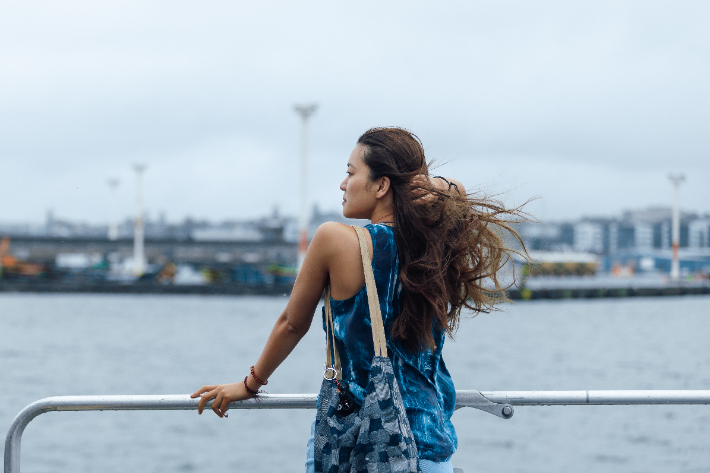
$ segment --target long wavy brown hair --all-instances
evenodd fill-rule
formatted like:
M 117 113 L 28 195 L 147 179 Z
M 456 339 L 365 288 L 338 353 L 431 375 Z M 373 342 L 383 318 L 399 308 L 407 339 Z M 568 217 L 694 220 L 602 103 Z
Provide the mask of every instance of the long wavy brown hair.
M 445 329 L 451 338 L 458 328 L 462 309 L 467 307 L 476 314 L 489 311 L 499 302 L 507 300 L 498 276 L 499 271 L 511 258 L 512 250 L 505 245 L 503 236 L 506 231 L 521 245 L 519 251 L 526 255 L 524 242 L 511 225 L 527 218 L 521 209 L 506 209 L 501 203 L 487 197 L 468 193 L 465 189 L 440 191 L 428 179 L 428 166 L 421 142 L 417 136 L 402 128 L 374 128 L 365 132 L 358 140 L 358 144 L 365 146 L 364 162 L 369 166 L 371 180 L 388 177 L 393 191 L 394 213 L 394 234 L 397 244 L 400 263 L 400 280 L 406 292 L 401 310 L 392 327 L 392 336 L 400 340 L 407 349 L 414 351 L 435 347 L 431 328 Z

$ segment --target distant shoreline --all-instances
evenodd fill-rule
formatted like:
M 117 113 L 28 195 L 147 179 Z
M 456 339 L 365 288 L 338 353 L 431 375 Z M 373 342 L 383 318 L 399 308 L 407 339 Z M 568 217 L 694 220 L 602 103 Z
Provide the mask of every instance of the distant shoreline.
M 659 297 L 693 295 L 701 295 L 710 294 L 710 285 L 698 286 L 682 286 L 651 287 L 621 287 L 599 288 L 582 288 L 568 289 L 562 288 L 546 289 L 542 288 L 530 289 L 514 289 L 506 291 L 508 296 L 512 300 L 560 299 L 584 299 L 607 298 L 642 297 Z
M 162 284 L 150 282 L 142 283 L 94 282 L 64 282 L 42 281 L 14 281 L 0 280 L 0 293 L 69 293 L 92 294 L 160 294 L 211 295 L 258 295 L 287 296 L 291 293 L 292 285 L 275 285 L 217 284 L 182 285 L 168 284 Z
M 239 296 L 246 295 L 289 296 L 293 285 L 266 285 L 224 284 L 183 285 L 148 283 L 85 282 L 20 281 L 14 280 L 0 280 L 0 293 L 65 293 L 88 294 L 137 294 L 230 295 Z M 511 289 L 505 292 L 511 300 L 615 298 L 630 297 L 655 297 L 710 294 L 710 285 L 677 285 L 658 287 L 634 287 L 558 288 Z

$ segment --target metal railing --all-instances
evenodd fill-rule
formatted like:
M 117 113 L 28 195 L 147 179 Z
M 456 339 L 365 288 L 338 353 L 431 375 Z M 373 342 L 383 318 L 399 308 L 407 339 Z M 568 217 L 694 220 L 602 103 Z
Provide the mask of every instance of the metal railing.
M 513 416 L 513 406 L 580 405 L 702 404 L 710 404 L 710 390 L 600 390 L 590 391 L 457 391 L 457 408 L 470 407 L 482 410 L 506 419 Z M 146 410 L 196 410 L 200 399 L 193 399 L 186 395 L 115 395 L 111 396 L 68 396 L 50 397 L 36 401 L 25 407 L 14 419 L 6 437 L 4 456 L 4 473 L 20 473 L 21 438 L 25 428 L 34 418 L 44 413 L 54 411 Z M 259 403 L 252 399 L 230 404 L 230 409 L 314 409 L 318 398 L 315 394 L 268 395 L 264 394 Z M 212 405 L 208 401 L 207 408 Z

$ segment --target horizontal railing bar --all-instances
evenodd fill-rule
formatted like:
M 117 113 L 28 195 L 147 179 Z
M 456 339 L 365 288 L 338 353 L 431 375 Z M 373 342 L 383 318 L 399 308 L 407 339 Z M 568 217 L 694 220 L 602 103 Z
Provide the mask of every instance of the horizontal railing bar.
M 96 395 L 92 396 L 62 396 L 45 398 L 30 405 L 43 410 L 44 412 L 55 411 L 85 411 L 108 410 L 193 410 L 198 408 L 199 398 L 194 399 L 187 395 Z M 230 403 L 230 409 L 311 409 L 316 407 L 317 395 L 313 394 L 289 394 L 275 395 L 263 394 L 258 401 L 252 399 Z M 213 401 L 208 401 L 205 408 L 210 408 Z
M 20 448 L 23 431 L 32 419 L 44 413 L 54 411 L 145 410 L 193 410 L 198 407 L 199 399 L 193 399 L 186 395 L 109 395 L 105 396 L 62 396 L 45 398 L 34 402 L 24 408 L 14 419 L 6 437 L 4 457 L 4 473 L 19 473 Z M 485 391 L 479 393 L 493 403 L 517 406 L 552 405 L 626 405 L 659 404 L 710 404 L 710 390 L 590 390 L 588 391 Z M 230 409 L 311 409 L 316 407 L 317 398 L 316 394 L 264 394 L 259 401 L 253 399 L 230 403 Z M 479 407 L 481 400 L 478 391 L 457 391 L 457 407 Z M 208 402 L 205 408 L 210 408 L 212 402 Z
M 655 404 L 710 404 L 710 390 L 591 390 L 589 391 L 482 391 L 481 394 L 494 403 L 508 403 L 515 406 L 553 405 L 606 405 Z M 108 395 L 104 396 L 64 396 L 45 398 L 30 405 L 44 412 L 53 411 L 126 410 L 192 410 L 197 408 L 199 400 L 191 398 L 187 395 Z M 252 399 L 230 403 L 230 409 L 312 409 L 316 407 L 317 394 L 264 394 L 259 401 Z M 470 407 L 469 394 L 475 391 L 457 391 L 457 407 Z M 211 400 L 206 407 L 211 407 Z
M 618 405 L 693 404 L 710 404 L 710 390 L 591 390 L 587 391 L 484 391 L 480 393 L 494 403 L 507 403 L 517 406 L 554 405 Z M 466 391 L 457 391 L 457 404 L 466 405 Z

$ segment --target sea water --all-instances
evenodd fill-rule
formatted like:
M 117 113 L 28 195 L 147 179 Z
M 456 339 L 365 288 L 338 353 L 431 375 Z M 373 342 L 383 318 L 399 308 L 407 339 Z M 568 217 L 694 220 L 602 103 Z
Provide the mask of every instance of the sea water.
M 287 303 L 286 297 L 257 297 L 1 294 L 0 301 L 0 426 L 4 435 L 15 415 L 28 403 L 48 396 L 111 394 L 188 394 L 205 384 L 241 381 L 257 358 L 273 324 Z M 501 311 L 463 320 L 455 341 L 447 340 L 443 355 L 458 389 L 484 390 L 710 389 L 710 296 L 518 302 Z M 43 414 L 30 423 L 22 439 L 22 472 L 303 472 L 305 446 L 314 410 L 237 410 L 222 420 L 209 411 L 200 416 L 194 411 L 125 412 L 55 412 Z M 710 405 L 656 406 L 519 406 L 509 421 L 472 409 L 460 409 L 452 416 L 460 442 L 452 463 L 466 472 L 710 472 Z M 324 343 L 319 310 L 309 333 L 269 381 L 268 393 L 315 393 L 319 388 L 324 364 Z

